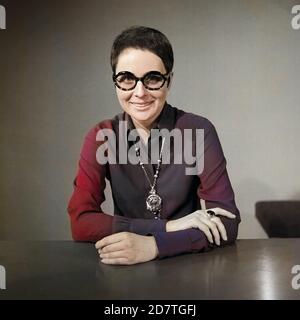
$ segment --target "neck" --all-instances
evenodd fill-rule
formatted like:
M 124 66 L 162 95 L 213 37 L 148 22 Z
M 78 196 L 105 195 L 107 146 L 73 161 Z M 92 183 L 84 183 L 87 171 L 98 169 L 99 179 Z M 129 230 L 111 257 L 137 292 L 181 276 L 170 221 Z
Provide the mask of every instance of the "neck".
M 150 132 L 150 131 L 153 126 L 153 122 L 142 122 L 138 121 L 133 118 L 132 119 L 133 123 L 136 129 L 143 129 L 145 131 Z
M 153 123 L 152 123 L 149 125 L 141 123 L 132 118 L 133 123 L 144 143 L 147 143 L 148 138 L 150 135 L 150 131 L 153 126 Z

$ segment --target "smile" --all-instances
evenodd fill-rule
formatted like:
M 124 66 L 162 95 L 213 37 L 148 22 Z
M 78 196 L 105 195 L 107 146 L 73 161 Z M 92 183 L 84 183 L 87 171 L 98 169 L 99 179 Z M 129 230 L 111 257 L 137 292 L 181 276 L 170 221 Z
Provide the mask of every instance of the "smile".
M 131 102 L 131 103 L 136 109 L 141 110 L 147 109 L 153 102 L 152 100 L 151 102 L 143 103 L 135 103 Z

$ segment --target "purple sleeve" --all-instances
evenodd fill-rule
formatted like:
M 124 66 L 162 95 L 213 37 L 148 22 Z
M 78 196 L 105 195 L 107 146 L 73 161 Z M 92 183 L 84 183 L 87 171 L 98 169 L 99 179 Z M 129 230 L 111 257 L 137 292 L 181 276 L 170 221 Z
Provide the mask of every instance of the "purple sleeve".
M 216 246 L 209 243 L 205 235 L 201 230 L 195 229 L 189 229 L 172 232 L 159 232 L 153 233 L 154 238 L 155 238 L 159 253 L 159 258 L 163 258 L 180 254 L 185 253 L 198 252 L 202 252 L 207 251 Z M 227 232 L 228 241 L 221 240 L 221 246 L 232 243 L 234 242 L 237 236 L 237 223 L 235 224 L 229 222 L 229 219 L 221 218 Z
M 149 235 L 155 232 L 165 232 L 166 230 L 166 226 L 167 220 L 137 219 L 129 218 L 121 216 L 115 215 L 113 219 L 113 233 L 119 232 L 126 231 L 142 235 Z
M 195 229 L 186 229 L 188 230 L 183 230 L 172 232 L 158 232 L 153 234 L 156 241 L 159 253 L 159 258 L 164 258 L 170 256 L 174 256 L 179 254 L 191 252 L 206 251 L 210 245 L 203 232 L 199 230 Z
M 228 211 L 236 215 L 236 219 L 228 219 L 230 218 L 219 216 L 224 225 L 227 232 L 228 241 L 224 242 L 224 244 L 233 242 L 236 240 L 238 231 L 238 226 L 240 222 L 240 214 L 235 202 L 235 196 L 228 174 L 226 167 L 226 160 L 215 128 L 209 121 L 207 130 L 206 128 L 205 141 L 205 150 L 204 169 L 200 176 L 200 184 L 198 190 L 198 198 L 205 200 L 207 209 L 212 208 L 219 207 Z

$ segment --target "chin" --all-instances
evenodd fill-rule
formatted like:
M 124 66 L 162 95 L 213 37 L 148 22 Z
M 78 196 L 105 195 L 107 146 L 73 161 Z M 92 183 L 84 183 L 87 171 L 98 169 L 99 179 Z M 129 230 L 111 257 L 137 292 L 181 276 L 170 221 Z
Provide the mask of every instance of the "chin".
M 155 119 L 155 113 L 144 112 L 140 111 L 141 112 L 137 111 L 134 111 L 136 112 L 131 112 L 130 115 L 132 117 L 139 121 L 147 121 L 153 119 Z

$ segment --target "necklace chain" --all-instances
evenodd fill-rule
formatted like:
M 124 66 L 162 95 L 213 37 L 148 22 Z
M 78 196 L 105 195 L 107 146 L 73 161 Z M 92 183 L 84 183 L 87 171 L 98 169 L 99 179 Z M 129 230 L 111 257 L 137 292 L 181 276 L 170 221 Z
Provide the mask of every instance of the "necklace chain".
M 151 189 L 150 189 L 148 197 L 146 199 L 146 206 L 147 210 L 154 214 L 156 220 L 161 218 L 162 200 L 162 198 L 157 194 L 156 190 L 155 190 L 162 160 L 162 153 L 164 145 L 165 138 L 163 137 L 162 143 L 159 156 L 158 162 L 154 176 L 154 179 L 152 184 L 151 181 L 147 171 L 146 170 L 141 160 L 139 150 L 137 147 L 135 147 L 136 153 L 139 158 L 139 163 L 144 172 L 147 179 L 150 185 Z
M 153 184 L 152 184 L 149 176 L 148 173 L 145 168 L 143 163 L 141 160 L 140 156 L 138 155 L 139 159 L 139 163 L 144 172 L 147 179 L 150 185 L 151 189 L 151 191 L 154 191 L 156 186 L 157 181 L 159 173 L 162 160 L 162 153 L 164 145 L 165 137 L 163 137 L 162 144 L 159 156 L 158 162 L 154 176 Z M 137 153 L 138 154 L 139 150 L 136 146 L 135 149 L 135 150 Z

